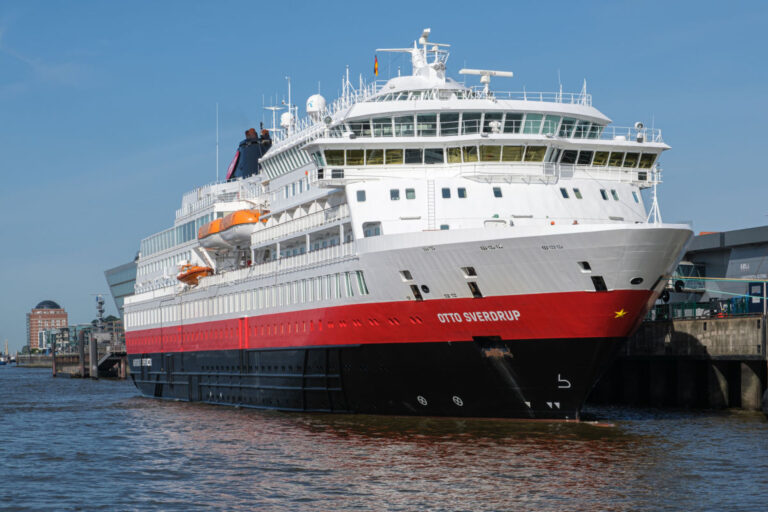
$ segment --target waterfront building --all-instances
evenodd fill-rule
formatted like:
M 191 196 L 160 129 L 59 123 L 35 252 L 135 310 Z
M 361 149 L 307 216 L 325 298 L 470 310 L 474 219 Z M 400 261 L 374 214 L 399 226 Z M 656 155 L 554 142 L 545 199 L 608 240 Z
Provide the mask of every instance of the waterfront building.
M 68 324 L 68 316 L 65 310 L 55 302 L 51 300 L 44 300 L 37 304 L 26 316 L 27 340 L 30 350 L 40 349 L 40 332 L 49 329 L 66 327 Z

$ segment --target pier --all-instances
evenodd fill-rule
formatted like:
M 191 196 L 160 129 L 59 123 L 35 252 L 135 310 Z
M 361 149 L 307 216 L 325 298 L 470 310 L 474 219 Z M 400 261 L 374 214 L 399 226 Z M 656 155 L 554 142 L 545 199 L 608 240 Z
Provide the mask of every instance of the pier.
M 90 350 L 84 350 L 79 353 L 33 354 L 20 354 L 17 358 L 18 367 L 39 368 L 51 368 L 53 377 L 64 376 L 88 378 L 109 378 L 126 379 L 128 373 L 127 356 L 124 344 L 98 344 L 96 348 L 95 369 L 91 364 Z
M 671 319 L 645 322 L 629 340 L 619 356 L 594 389 L 589 399 L 590 403 L 689 408 L 740 408 L 750 410 L 759 410 L 767 387 L 768 359 L 766 355 L 766 327 L 764 314 L 728 317 Z

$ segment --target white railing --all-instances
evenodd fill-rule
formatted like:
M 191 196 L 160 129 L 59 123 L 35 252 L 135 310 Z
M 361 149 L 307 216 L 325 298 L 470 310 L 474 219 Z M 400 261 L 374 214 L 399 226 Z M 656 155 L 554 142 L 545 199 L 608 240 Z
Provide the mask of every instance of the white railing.
M 599 137 L 600 140 L 623 140 L 637 142 L 637 141 L 646 142 L 663 143 L 662 133 L 661 129 L 643 128 L 639 129 L 635 127 L 621 127 L 609 125 L 604 127 Z
M 465 99 L 496 99 L 547 102 L 566 104 L 572 104 L 592 106 L 592 98 L 591 94 L 582 92 L 578 93 L 556 92 L 539 92 L 517 91 L 490 91 L 486 94 L 483 86 L 474 86 L 470 88 L 472 96 L 466 97 L 465 95 Z
M 355 241 L 343 244 L 290 257 L 285 257 L 254 265 L 242 269 L 227 271 L 200 279 L 199 286 L 204 287 L 220 284 L 231 283 L 246 279 L 262 278 L 272 274 L 300 270 L 333 263 L 343 260 L 357 257 L 357 249 Z
M 273 225 L 268 225 L 264 228 L 256 232 L 252 236 L 252 245 L 256 245 L 288 235 L 302 232 L 347 218 L 350 216 L 349 206 L 345 203 L 335 207 L 329 208 Z
M 241 200 L 255 200 L 259 198 L 260 192 L 259 185 L 249 181 L 240 180 L 232 182 L 219 182 L 206 185 L 184 194 L 182 201 L 182 207 L 176 210 L 176 219 L 189 215 L 206 208 L 217 202 L 231 202 Z
M 649 169 L 614 167 L 595 167 L 584 165 L 546 162 L 542 163 L 500 163 L 488 163 L 471 165 L 463 164 L 462 175 L 479 181 L 500 182 L 523 182 L 541 180 L 554 183 L 560 180 L 573 178 L 577 173 L 585 177 L 607 181 L 630 182 L 641 184 L 641 186 L 648 186 L 661 182 L 658 174 L 654 172 L 654 168 Z

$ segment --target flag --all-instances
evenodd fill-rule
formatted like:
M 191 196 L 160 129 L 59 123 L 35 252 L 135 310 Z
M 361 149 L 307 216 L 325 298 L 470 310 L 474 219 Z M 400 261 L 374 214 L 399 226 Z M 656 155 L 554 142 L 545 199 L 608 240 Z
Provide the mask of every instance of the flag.
M 374 65 L 374 75 L 377 76 L 378 76 L 378 61 L 377 56 L 375 56 Z

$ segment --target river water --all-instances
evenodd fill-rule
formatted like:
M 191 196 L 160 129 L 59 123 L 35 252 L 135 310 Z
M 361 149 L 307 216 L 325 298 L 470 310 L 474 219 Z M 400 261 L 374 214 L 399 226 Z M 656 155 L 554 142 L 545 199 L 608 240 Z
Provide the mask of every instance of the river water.
M 601 510 L 768 510 L 768 421 L 759 413 L 666 411 L 624 408 L 589 408 L 590 412 L 613 426 L 540 422 L 279 413 L 141 398 L 129 382 L 52 378 L 49 371 L 0 366 L 0 509 L 7 510 Z

